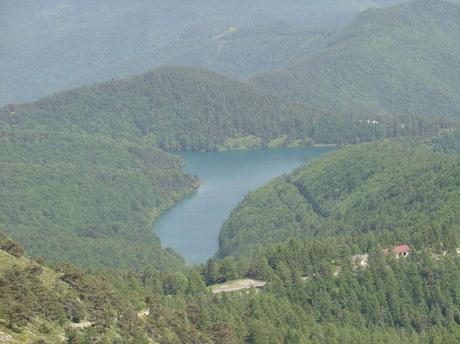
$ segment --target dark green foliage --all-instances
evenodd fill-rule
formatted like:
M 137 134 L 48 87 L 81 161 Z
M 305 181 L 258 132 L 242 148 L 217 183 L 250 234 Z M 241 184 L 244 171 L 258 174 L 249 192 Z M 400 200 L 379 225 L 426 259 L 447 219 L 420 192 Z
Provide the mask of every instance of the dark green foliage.
M 285 137 L 283 144 L 298 143 L 350 143 L 365 142 L 381 138 L 405 136 L 424 136 L 437 133 L 439 129 L 452 126 L 448 121 L 440 120 L 426 121 L 414 116 L 403 116 L 399 117 L 373 116 L 371 121 L 368 116 L 340 115 L 329 113 L 267 95 L 248 85 L 201 69 L 181 67 L 163 67 L 142 75 L 59 93 L 30 104 L 4 107 L 0 112 L 0 125 L 12 129 L 78 133 L 83 134 L 98 134 L 115 139 L 121 139 L 149 145 L 155 145 L 169 151 L 180 150 L 215 150 L 228 147 L 228 139 L 254 136 L 261 141 L 256 147 L 269 145 L 272 140 Z
M 460 55 L 457 50 L 460 43 L 460 6 L 441 0 L 415 0 L 386 9 L 370 9 L 363 12 L 349 25 L 329 38 L 326 48 L 283 71 L 269 72 L 253 78 L 252 83 L 278 96 L 308 103 L 323 109 L 358 114 L 415 114 L 429 116 L 447 116 L 458 118 L 460 111 Z
M 27 132 L 16 133 L 4 132 L 0 136 L 2 151 L 0 158 L 0 192 L 2 201 L 0 208 L 0 228 L 26 247 L 31 257 L 42 256 L 52 262 L 71 262 L 85 268 L 114 268 L 127 267 L 136 268 L 152 264 L 159 268 L 179 268 L 183 260 L 175 254 L 162 249 L 158 238 L 152 233 L 151 226 L 153 219 L 197 185 L 195 178 L 186 176 L 180 171 L 181 161 L 159 150 L 121 141 L 116 142 L 105 138 L 85 135 Z
M 382 142 L 378 143 L 350 146 L 309 162 L 289 175 L 278 178 L 256 191 L 248 195 L 232 213 L 224 225 L 220 237 L 219 255 L 243 254 L 256 250 L 262 244 L 286 240 L 291 237 L 308 237 L 352 233 L 364 233 L 376 231 L 405 231 L 409 233 L 418 228 L 441 228 L 460 224 L 460 159 L 440 154 L 434 154 L 423 148 L 413 148 L 397 143 Z
M 202 288 L 170 296 L 156 292 L 150 287 L 151 283 L 137 282 L 136 290 L 140 294 L 150 292 L 156 295 L 149 298 L 150 313 L 147 326 L 153 326 L 165 343 L 185 342 L 190 343 L 389 343 L 419 343 L 436 342 L 455 343 L 460 333 L 459 285 L 460 281 L 459 264 L 455 246 L 460 243 L 458 227 L 433 235 L 428 231 L 417 234 L 426 240 L 418 245 L 413 244 L 410 258 L 399 260 L 389 257 L 383 257 L 381 248 L 403 239 L 403 234 L 392 233 L 393 237 L 377 234 L 318 239 L 305 241 L 293 240 L 286 244 L 269 245 L 253 258 L 232 261 L 239 274 L 246 276 L 252 271 L 265 271 L 251 276 L 270 282 L 261 292 L 233 293 L 216 296 L 205 292 Z M 371 253 L 370 264 L 367 269 L 351 269 L 351 254 L 366 252 Z M 117 285 L 133 285 L 133 281 L 143 281 L 149 273 L 136 275 L 116 275 Z M 448 253 L 441 260 L 433 258 L 432 253 L 440 252 L 437 248 L 440 242 L 449 242 Z M 203 267 L 205 275 L 211 263 L 218 272 L 229 263 L 221 260 L 214 260 Z M 158 274 L 156 278 L 170 280 L 170 274 Z M 193 273 L 188 275 L 189 282 Z

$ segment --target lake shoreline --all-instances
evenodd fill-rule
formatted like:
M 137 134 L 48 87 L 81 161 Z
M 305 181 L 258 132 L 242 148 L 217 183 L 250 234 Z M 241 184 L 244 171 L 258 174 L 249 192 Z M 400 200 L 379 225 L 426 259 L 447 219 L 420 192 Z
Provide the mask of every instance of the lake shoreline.
M 290 172 L 306 161 L 331 151 L 332 147 L 313 147 L 309 146 L 292 148 L 267 148 L 252 150 L 234 150 L 218 152 L 190 152 L 174 153 L 184 159 L 185 164 L 183 169 L 185 173 L 197 176 L 200 182 L 199 187 L 185 196 L 169 209 L 161 214 L 153 223 L 152 228 L 156 235 L 160 237 L 163 247 L 169 247 L 181 255 L 189 265 L 196 263 L 203 263 L 209 258 L 215 255 L 218 249 L 218 237 L 223 223 L 236 205 L 245 197 L 248 192 L 253 191 L 279 175 Z

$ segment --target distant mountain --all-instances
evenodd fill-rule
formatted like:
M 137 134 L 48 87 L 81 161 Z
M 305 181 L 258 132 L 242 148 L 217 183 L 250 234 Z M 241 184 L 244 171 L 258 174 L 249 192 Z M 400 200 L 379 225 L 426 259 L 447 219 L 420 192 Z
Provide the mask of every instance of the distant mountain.
M 222 32 L 211 37 L 198 38 L 195 36 L 184 41 L 192 47 L 172 59 L 173 63 L 194 66 L 199 66 L 240 79 L 251 76 L 260 71 L 268 71 L 279 68 L 287 67 L 297 59 L 315 53 L 327 43 L 326 39 L 334 29 L 326 27 L 315 28 L 310 25 L 294 24 L 286 20 L 273 23 L 250 26 L 240 28 L 233 26 Z
M 296 0 L 257 0 L 253 1 L 239 0 L 223 1 L 202 0 L 196 1 L 177 0 L 167 1 L 154 0 L 110 1 L 52 0 L 48 1 L 26 0 L 21 1 L 5 0 L 0 3 L 0 64 L 0 104 L 28 101 L 61 90 L 108 79 L 124 77 L 131 74 L 144 72 L 156 66 L 175 62 L 178 58 L 189 65 L 195 58 L 187 59 L 185 54 L 199 46 L 203 46 L 202 51 L 209 51 L 216 37 L 225 33 L 230 27 L 243 28 L 247 26 L 270 24 L 282 20 L 309 26 L 337 25 L 347 21 L 365 8 L 378 6 L 377 1 L 363 0 L 302 1 Z M 248 66 L 243 66 L 243 70 L 224 68 L 220 72 L 235 72 L 235 76 L 245 75 Z M 205 67 L 221 68 L 219 64 L 211 63 Z M 280 40 L 275 34 L 272 45 Z
M 121 141 L 115 141 L 105 138 L 86 135 L 34 132 L 10 132 L 0 131 L 0 199 L 0 231 L 8 234 L 26 248 L 32 257 L 42 256 L 51 262 L 70 262 L 86 269 L 118 269 L 154 266 L 160 269 L 177 269 L 183 267 L 183 260 L 176 253 L 163 249 L 157 236 L 152 233 L 152 222 L 161 213 L 197 186 L 196 179 L 183 174 L 181 161 L 160 150 Z
M 460 157 L 430 153 L 426 148 L 412 148 L 396 143 L 381 142 L 370 144 L 350 146 L 324 156 L 307 163 L 289 175 L 280 177 L 247 196 L 233 211 L 223 227 L 219 240 L 219 256 L 225 256 L 231 254 L 247 254 L 268 243 L 275 243 L 292 238 L 310 238 L 318 236 L 355 235 L 377 232 L 400 232 L 400 239 L 410 235 L 416 230 L 438 231 L 447 228 L 457 228 L 460 224 Z
M 459 118 L 460 114 L 460 17 L 460 6 L 442 0 L 416 0 L 386 9 L 369 9 L 360 14 L 352 23 L 329 38 L 327 46 L 319 52 L 284 70 L 260 74 L 252 79 L 252 84 L 280 97 L 304 102 L 331 111 L 374 114 L 418 114 L 428 116 L 442 115 Z

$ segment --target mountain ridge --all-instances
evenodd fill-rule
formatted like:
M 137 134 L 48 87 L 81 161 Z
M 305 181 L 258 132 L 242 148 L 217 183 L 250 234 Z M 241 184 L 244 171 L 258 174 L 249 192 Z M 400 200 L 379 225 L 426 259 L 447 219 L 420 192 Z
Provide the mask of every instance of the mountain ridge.
M 460 6 L 455 4 L 440 0 L 406 2 L 389 8 L 365 10 L 350 24 L 335 34 L 323 50 L 284 71 L 266 72 L 252 78 L 251 82 L 267 92 L 297 101 L 310 103 L 330 111 L 339 110 L 343 112 L 389 114 L 387 115 L 416 114 L 428 116 L 435 116 L 439 115 L 457 117 L 460 112 L 458 94 L 460 87 L 460 61 L 458 51 L 460 44 L 460 26 L 457 19 L 460 14 Z

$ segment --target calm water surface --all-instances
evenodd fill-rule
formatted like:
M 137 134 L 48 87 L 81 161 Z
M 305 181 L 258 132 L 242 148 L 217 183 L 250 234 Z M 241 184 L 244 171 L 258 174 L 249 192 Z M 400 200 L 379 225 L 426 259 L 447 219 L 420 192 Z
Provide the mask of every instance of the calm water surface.
M 218 236 L 223 223 L 231 211 L 247 193 L 257 188 L 276 176 L 289 172 L 307 160 L 320 155 L 330 150 L 329 148 L 321 148 L 303 147 L 299 148 L 274 149 L 220 152 L 203 152 L 181 153 L 186 163 L 185 169 L 187 173 L 198 176 L 201 181 L 201 185 L 197 191 L 164 214 L 155 222 L 154 229 L 160 237 L 164 247 L 170 247 L 182 254 L 189 264 L 203 262 L 216 253 L 218 245 Z

